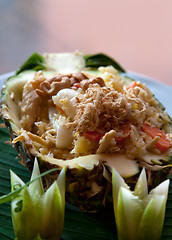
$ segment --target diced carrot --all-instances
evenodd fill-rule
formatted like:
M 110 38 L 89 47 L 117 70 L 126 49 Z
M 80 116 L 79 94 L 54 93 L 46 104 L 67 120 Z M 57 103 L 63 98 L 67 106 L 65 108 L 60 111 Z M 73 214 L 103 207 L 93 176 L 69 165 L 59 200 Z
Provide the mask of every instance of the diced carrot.
M 80 83 L 74 83 L 73 85 L 77 90 L 80 86 Z
M 87 131 L 83 133 L 84 137 L 89 140 L 95 142 L 99 142 L 99 141 L 103 136 L 104 135 L 96 131 Z
M 148 135 L 153 139 L 157 136 L 161 137 L 160 138 L 155 145 L 159 150 L 163 152 L 164 151 L 166 151 L 170 148 L 171 144 L 169 140 L 168 140 L 164 131 L 159 129 L 155 127 L 153 127 L 151 126 L 146 123 L 144 123 L 142 127 L 142 131 L 146 133 Z
M 131 88 L 135 88 L 135 87 L 139 86 L 137 82 L 135 81 L 132 82 L 128 85 L 126 87 L 127 90 Z
M 126 124 L 124 128 L 122 126 L 121 134 L 122 132 L 121 136 L 115 137 L 115 140 L 117 144 L 119 144 L 123 142 L 129 138 L 130 136 L 130 132 L 131 128 L 130 124 Z M 89 140 L 91 141 L 98 142 L 99 142 L 101 138 L 102 138 L 104 134 L 102 130 L 102 132 L 94 131 L 87 131 L 83 133 L 84 137 Z
M 131 125 L 130 124 L 126 124 L 124 128 L 122 130 L 122 135 L 118 137 L 115 137 L 115 140 L 117 144 L 121 143 L 127 140 L 128 138 L 129 140 L 130 135 Z

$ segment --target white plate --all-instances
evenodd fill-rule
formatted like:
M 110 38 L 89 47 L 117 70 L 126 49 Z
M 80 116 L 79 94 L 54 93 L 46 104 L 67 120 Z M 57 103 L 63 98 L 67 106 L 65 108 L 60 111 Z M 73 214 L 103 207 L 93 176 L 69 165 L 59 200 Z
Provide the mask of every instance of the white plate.
M 139 74 L 131 72 L 127 72 L 127 76 L 131 77 L 132 78 L 137 81 L 139 81 L 146 84 L 150 90 L 154 93 L 156 98 L 163 104 L 166 109 L 166 110 L 171 117 L 172 117 L 172 87 L 157 81 L 149 77 Z M 0 76 L 0 89 L 1 89 L 5 80 L 9 77 L 15 74 L 13 73 L 15 72 L 11 72 L 1 75 Z

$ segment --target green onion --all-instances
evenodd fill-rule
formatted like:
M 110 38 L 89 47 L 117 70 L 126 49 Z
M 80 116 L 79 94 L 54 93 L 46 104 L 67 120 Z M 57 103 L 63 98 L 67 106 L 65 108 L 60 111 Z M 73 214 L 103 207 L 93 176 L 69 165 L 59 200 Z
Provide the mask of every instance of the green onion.
M 16 238 L 16 240 L 44 240 L 42 239 L 51 240 L 56 240 L 60 239 L 63 231 L 64 223 L 65 199 L 65 178 L 66 170 L 64 167 L 61 171 L 58 177 L 57 181 L 55 181 L 45 193 L 44 191 L 37 159 L 35 159 L 34 166 L 32 174 L 30 183 L 25 184 L 15 173 L 11 171 L 11 187 L 12 193 L 10 194 L 11 202 L 11 208 L 13 225 Z M 9 199 L 9 195 L 5 197 L 8 202 Z M 3 202 L 5 201 L 3 198 Z
M 146 175 L 144 167 L 136 184 L 134 191 L 131 191 L 129 187 L 124 180 L 114 168 L 112 171 L 112 178 L 113 200 L 115 217 L 118 235 L 118 240 L 156 240 L 161 239 L 161 234 L 163 226 L 165 214 L 166 204 L 168 193 L 169 183 L 169 179 L 163 182 L 155 188 L 148 193 L 148 189 Z

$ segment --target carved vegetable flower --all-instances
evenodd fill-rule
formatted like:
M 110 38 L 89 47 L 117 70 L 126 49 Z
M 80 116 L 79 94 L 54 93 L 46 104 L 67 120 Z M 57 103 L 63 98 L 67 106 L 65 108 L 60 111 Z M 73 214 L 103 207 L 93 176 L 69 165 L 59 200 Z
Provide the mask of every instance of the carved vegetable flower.
M 11 200 L 11 208 L 13 225 L 16 238 L 16 240 L 44 240 L 42 239 L 51 240 L 59 240 L 63 232 L 64 222 L 65 198 L 65 173 L 66 171 L 64 167 L 56 180 L 45 193 L 44 191 L 37 160 L 35 159 L 34 167 L 31 178 L 31 182 L 26 184 L 13 172 L 11 170 L 11 185 L 12 193 L 2 197 L 0 200 L 0 203 Z
M 123 178 L 119 175 L 117 171 L 113 169 L 112 172 L 113 198 L 115 216 L 118 235 L 118 240 L 156 240 L 160 239 L 164 221 L 166 204 L 168 192 L 169 184 L 169 179 L 163 182 L 155 188 L 148 193 L 148 189 L 146 176 L 145 169 L 143 169 L 140 175 L 136 185 L 134 191 L 130 190 L 128 185 L 124 182 Z

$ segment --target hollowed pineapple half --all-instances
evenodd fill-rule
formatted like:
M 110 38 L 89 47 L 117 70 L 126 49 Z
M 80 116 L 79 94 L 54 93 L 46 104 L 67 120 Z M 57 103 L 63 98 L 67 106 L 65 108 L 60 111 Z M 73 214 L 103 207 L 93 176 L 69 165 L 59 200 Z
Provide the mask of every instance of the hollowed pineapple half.
M 84 56 L 80 53 L 67 53 L 63 54 L 45 54 L 41 56 L 34 54 L 29 59 L 20 69 L 18 73 L 7 80 L 2 91 L 1 102 L 1 115 L 10 130 L 12 143 L 19 152 L 23 164 L 32 170 L 34 156 L 39 160 L 41 172 L 59 166 L 59 170 L 67 166 L 66 198 L 68 202 L 72 203 L 85 210 L 94 211 L 108 204 L 111 200 L 111 171 L 114 167 L 130 186 L 134 186 L 140 171 L 144 166 L 147 172 L 149 187 L 155 186 L 170 173 L 172 150 L 171 120 L 153 94 L 144 84 L 129 78 L 122 68 L 113 60 L 103 54 Z M 56 172 L 44 178 L 45 186 L 49 186 L 60 173 Z

